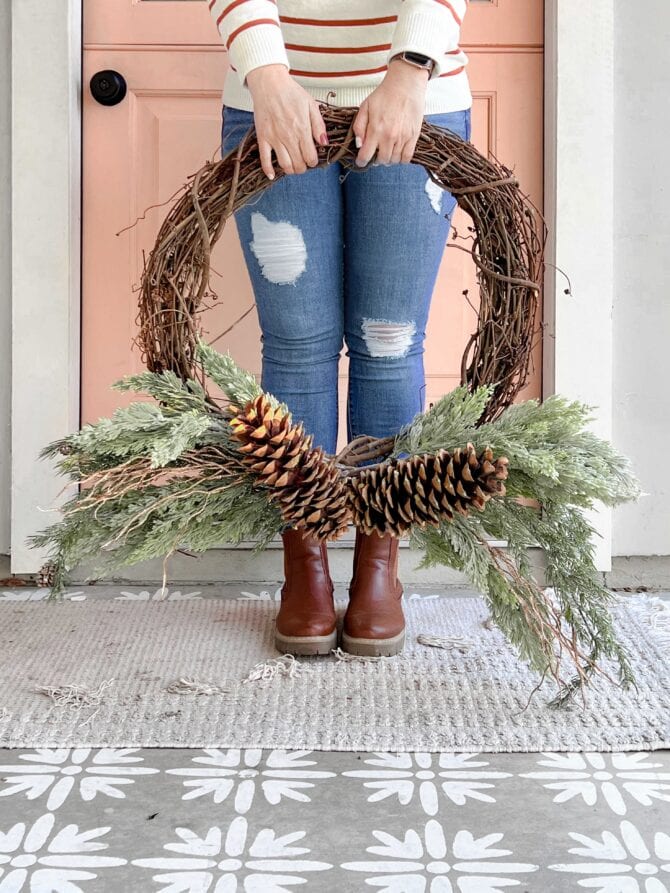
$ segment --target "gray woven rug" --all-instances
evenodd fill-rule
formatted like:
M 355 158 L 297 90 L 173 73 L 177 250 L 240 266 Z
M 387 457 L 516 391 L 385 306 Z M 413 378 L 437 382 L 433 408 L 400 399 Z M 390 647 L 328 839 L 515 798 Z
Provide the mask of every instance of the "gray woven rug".
M 624 692 L 600 677 L 587 690 L 585 707 L 579 700 L 561 711 L 546 707 L 556 688 L 548 679 L 527 703 L 538 678 L 516 655 L 499 630 L 487 622 L 488 612 L 482 598 L 405 597 L 407 635 L 404 653 L 389 658 L 363 659 L 335 652 L 327 656 L 300 658 L 279 655 L 273 644 L 274 602 L 215 598 L 172 601 L 11 602 L 0 604 L 0 747 L 122 747 L 126 746 L 272 748 L 354 751 L 622 751 L 670 747 L 670 609 L 659 598 L 639 595 L 618 598 L 613 610 L 619 635 L 632 653 L 639 688 Z M 347 599 L 336 598 L 337 609 L 343 614 Z

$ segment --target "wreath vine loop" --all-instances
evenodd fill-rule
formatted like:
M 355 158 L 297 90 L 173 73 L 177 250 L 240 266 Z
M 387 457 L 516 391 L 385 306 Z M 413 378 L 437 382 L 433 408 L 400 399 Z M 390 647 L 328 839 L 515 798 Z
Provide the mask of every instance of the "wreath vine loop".
M 475 264 L 480 296 L 476 328 L 466 343 L 460 364 L 461 384 L 472 390 L 491 383 L 494 389 L 479 421 L 491 421 L 510 405 L 528 378 L 535 332 L 542 330 L 535 321 L 542 287 L 543 261 L 547 233 L 542 215 L 520 186 L 513 172 L 492 157 L 485 158 L 473 144 L 448 131 L 424 120 L 413 158 L 437 185 L 451 192 L 472 220 L 468 237 L 454 232 L 451 246 L 471 253 Z M 206 386 L 203 371 L 196 357 L 196 341 L 201 329 L 199 320 L 208 291 L 212 249 L 220 237 L 228 217 L 249 200 L 287 175 L 280 170 L 271 182 L 262 170 L 253 125 L 235 148 L 218 161 L 208 163 L 196 173 L 161 225 L 154 248 L 142 274 L 137 322 L 142 359 L 150 371 L 171 370 L 184 379 L 196 377 Z M 338 162 L 353 168 L 357 152 L 352 126 L 357 109 L 320 103 L 329 136 L 329 146 L 317 146 L 320 167 Z M 458 244 L 458 240 L 471 243 L 470 247 Z

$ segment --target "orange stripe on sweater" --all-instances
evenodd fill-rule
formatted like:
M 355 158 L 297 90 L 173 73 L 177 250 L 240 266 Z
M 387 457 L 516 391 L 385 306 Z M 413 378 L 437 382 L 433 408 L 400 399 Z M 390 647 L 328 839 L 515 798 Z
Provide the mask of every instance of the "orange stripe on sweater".
M 462 25 L 462 20 L 457 14 L 454 8 L 451 3 L 447 0 L 436 0 L 434 1 L 440 3 L 448 8 L 457 24 L 460 26 Z
M 223 11 L 221 12 L 216 21 L 217 27 L 225 16 L 234 9 L 239 6 L 243 3 L 249 0 L 233 0 L 228 6 L 224 7 Z M 215 0 L 210 1 L 210 10 L 214 4 Z M 276 4 L 276 0 L 269 0 L 269 2 Z
M 267 18 L 265 19 L 256 19 L 245 23 L 239 27 L 229 35 L 226 45 L 228 50 L 237 35 L 251 27 L 262 24 L 272 24 L 279 27 L 277 20 Z
M 447 77 L 456 75 L 460 73 L 464 70 L 465 66 L 462 66 L 452 71 L 441 74 L 439 77 Z
M 331 72 L 326 72 L 304 71 L 290 68 L 289 73 L 295 75 L 316 77 L 331 76 L 342 76 L 375 73 L 386 70 L 387 66 L 383 66 L 375 69 L 368 69 L 351 71 Z M 465 66 L 462 66 L 452 71 L 442 74 L 438 77 L 447 77 L 459 74 L 464 70 Z M 233 65 L 229 63 L 231 69 L 236 72 L 238 71 Z
M 386 44 L 357 47 L 323 47 L 306 45 L 292 44 L 286 43 L 286 49 L 306 52 L 325 53 L 337 54 L 338 53 L 359 53 L 385 51 L 390 49 L 391 44 Z
M 394 15 L 390 16 L 366 19 L 320 19 L 302 18 L 279 15 L 280 21 L 291 24 L 310 25 L 325 27 L 342 26 L 362 26 L 393 22 L 397 21 L 397 16 Z
M 387 70 L 387 66 L 385 65 L 376 68 L 355 70 L 339 71 L 311 71 L 294 69 L 290 69 L 290 74 L 308 77 L 331 77 L 352 76 L 376 73 Z

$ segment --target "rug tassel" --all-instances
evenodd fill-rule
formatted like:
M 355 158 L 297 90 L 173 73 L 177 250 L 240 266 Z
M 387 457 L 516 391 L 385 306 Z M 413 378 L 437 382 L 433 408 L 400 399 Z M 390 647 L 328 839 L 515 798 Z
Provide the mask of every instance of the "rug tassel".
M 420 633 L 417 637 L 417 642 L 429 646 L 450 649 L 457 649 L 463 652 L 467 651 L 473 644 L 472 640 L 460 635 L 440 636 Z
M 658 597 L 653 597 L 649 599 L 649 620 L 651 627 L 655 630 L 658 635 L 659 641 L 665 646 L 670 647 L 670 603 Z
M 97 689 L 93 690 L 76 684 L 68 684 L 61 686 L 41 686 L 34 689 L 34 691 L 44 694 L 52 698 L 53 703 L 57 706 L 73 706 L 79 708 L 83 706 L 99 706 L 104 690 L 113 683 L 115 679 L 111 678 L 102 682 Z
M 278 675 L 287 675 L 292 678 L 305 670 L 305 666 L 296 660 L 293 654 L 287 653 L 278 658 L 257 663 L 250 671 L 246 678 L 241 681 L 245 683 L 250 681 L 265 680 L 273 678 Z
M 344 661 L 351 661 L 355 660 L 364 661 L 379 661 L 388 658 L 384 655 L 379 656 L 369 655 L 355 655 L 345 651 L 339 646 L 336 648 L 331 650 L 337 660 Z
M 228 688 L 205 682 L 201 682 L 192 677 L 181 677 L 168 685 L 165 689 L 168 693 L 183 694 L 209 695 L 216 694 L 222 694 L 228 692 Z

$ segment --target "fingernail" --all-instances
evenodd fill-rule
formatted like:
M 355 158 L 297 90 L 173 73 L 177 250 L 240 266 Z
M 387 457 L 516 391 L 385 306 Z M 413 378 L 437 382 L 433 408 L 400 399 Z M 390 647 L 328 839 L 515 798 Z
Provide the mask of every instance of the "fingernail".
M 320 144 L 325 146 L 329 144 L 327 133 L 326 134 L 325 132 L 320 135 L 319 140 Z
M 268 175 L 268 178 L 271 180 L 275 179 L 275 175 L 276 174 L 272 173 Z
M 360 148 L 362 145 L 362 139 L 360 136 L 356 136 L 355 139 L 355 144 L 357 148 Z

